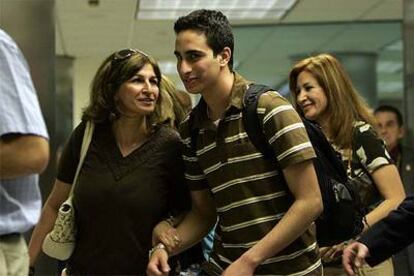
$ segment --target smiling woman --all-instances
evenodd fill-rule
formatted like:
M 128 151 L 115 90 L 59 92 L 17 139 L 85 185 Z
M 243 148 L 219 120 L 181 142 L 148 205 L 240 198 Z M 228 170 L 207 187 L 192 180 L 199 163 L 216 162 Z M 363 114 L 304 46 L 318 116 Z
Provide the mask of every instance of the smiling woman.
M 162 124 L 160 115 L 163 107 L 163 97 L 160 91 L 161 72 L 154 59 L 138 50 L 125 49 L 108 56 L 99 68 L 92 82 L 91 100 L 83 114 L 83 121 L 73 132 L 63 152 L 54 188 L 46 203 L 39 223 L 33 233 L 29 248 L 31 266 L 35 263 L 44 237 L 51 230 L 59 207 L 68 195 L 79 159 L 79 153 L 87 120 L 96 124 L 93 136 L 73 193 L 77 227 L 76 248 L 67 262 L 68 275 L 97 275 L 101 274 L 120 275 L 144 275 L 148 259 L 148 252 L 152 245 L 151 235 L 154 226 L 171 215 L 180 214 L 189 208 L 189 194 L 184 185 L 183 164 L 180 149 L 181 144 L 177 132 L 169 126 Z
M 152 65 L 146 64 L 137 74 L 131 77 L 131 78 L 121 85 L 115 97 L 115 102 L 119 113 L 127 117 L 131 118 L 148 115 L 155 110 L 157 100 L 159 96 L 158 79 L 154 72 Z
M 321 54 L 307 58 L 296 63 L 290 73 L 289 78 L 290 89 L 293 95 L 294 106 L 305 118 L 317 122 L 321 127 L 323 132 L 341 156 L 344 165 L 348 170 L 348 176 L 359 192 L 363 206 L 367 209 L 364 231 L 383 218 L 391 211 L 396 208 L 403 199 L 405 195 L 400 176 L 388 153 L 382 140 L 378 137 L 375 127 L 375 120 L 369 107 L 353 86 L 350 78 L 336 58 L 328 54 Z M 325 247 L 320 249 L 321 258 L 325 261 L 325 275 L 344 275 L 342 267 L 336 267 L 334 261 L 340 257 L 346 241 L 332 247 Z M 367 266 L 363 267 L 363 275 L 393 275 L 393 263 L 389 260 L 372 269 Z
M 317 121 L 320 125 L 324 125 L 323 121 L 327 119 L 325 113 L 327 106 L 327 98 L 324 90 L 310 72 L 304 71 L 298 75 L 296 92 L 297 102 L 303 112 L 305 117 L 311 120 Z
M 120 93 L 125 94 L 125 90 L 132 88 L 139 97 L 149 97 L 155 99 L 154 95 L 148 96 L 153 93 L 157 94 L 157 99 L 154 101 L 153 110 L 140 115 L 147 115 L 146 122 L 148 126 L 157 121 L 163 105 L 163 98 L 159 93 L 159 88 L 161 77 L 161 73 L 157 63 L 153 58 L 140 51 L 132 49 L 124 49 L 110 55 L 102 64 L 97 73 L 92 83 L 91 100 L 83 114 L 82 120 L 89 120 L 104 121 L 109 118 L 112 120 L 119 118 L 123 109 L 119 107 Z M 136 99 L 127 104 L 129 107 Z M 133 91 L 129 97 L 133 98 Z M 123 106 L 126 102 L 122 101 Z

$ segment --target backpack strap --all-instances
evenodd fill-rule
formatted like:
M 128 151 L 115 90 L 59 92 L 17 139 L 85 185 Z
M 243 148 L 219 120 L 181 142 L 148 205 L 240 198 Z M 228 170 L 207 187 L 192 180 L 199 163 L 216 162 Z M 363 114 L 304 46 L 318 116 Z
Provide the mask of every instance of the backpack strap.
M 304 124 L 310 140 L 316 153 L 318 157 L 324 159 L 323 165 L 325 170 L 329 176 L 341 182 L 346 182 L 347 178 L 346 170 L 342 161 L 338 153 L 334 150 L 332 146 L 327 139 L 319 125 L 314 122 L 302 117 L 302 120 Z
M 274 151 L 268 142 L 263 133 L 262 124 L 259 120 L 257 113 L 257 109 L 260 96 L 265 92 L 275 90 L 265 85 L 257 84 L 250 84 L 245 93 L 244 98 L 244 106 L 242 116 L 244 127 L 249 138 L 252 143 L 256 148 L 259 151 L 263 154 L 265 158 L 274 158 Z
M 250 84 L 245 93 L 244 98 L 244 107 L 242 113 L 242 118 L 244 127 L 248 136 L 250 140 L 257 150 L 263 154 L 265 158 L 274 158 L 274 150 L 269 144 L 263 133 L 262 125 L 257 115 L 257 111 L 258 103 L 260 96 L 264 93 L 268 91 L 273 91 L 274 89 L 265 85 L 257 84 Z M 195 114 L 194 109 L 189 113 L 188 126 L 190 137 L 190 145 L 192 150 L 196 152 L 198 134 L 200 129 L 193 127 Z

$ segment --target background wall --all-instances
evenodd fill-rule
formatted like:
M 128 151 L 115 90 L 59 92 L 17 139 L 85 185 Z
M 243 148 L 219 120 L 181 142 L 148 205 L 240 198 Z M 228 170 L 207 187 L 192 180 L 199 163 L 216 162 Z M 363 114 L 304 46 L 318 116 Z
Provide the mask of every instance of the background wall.
M 52 156 L 56 154 L 57 146 L 63 144 L 72 128 L 80 122 L 81 110 L 89 101 L 89 86 L 98 67 L 105 57 L 117 49 L 128 47 L 141 49 L 153 55 L 160 61 L 162 70 L 182 87 L 175 70 L 173 20 L 152 20 L 136 19 L 140 0 L 0 0 L 0 26 L 12 35 L 19 44 L 29 63 L 51 138 Z M 372 103 L 390 103 L 403 109 L 410 135 L 406 143 L 413 145 L 414 107 L 414 0 L 299 0 L 282 18 L 275 20 L 232 20 L 236 39 L 235 68 L 250 79 L 267 84 L 287 93 L 285 88 L 287 75 L 297 55 L 304 56 L 321 52 L 344 53 L 367 53 L 375 55 L 375 79 L 371 78 L 369 85 L 375 85 L 375 98 Z M 56 159 L 52 158 L 48 168 L 41 178 L 41 187 L 44 198 L 49 194 L 56 171 Z M 38 275 L 50 275 L 55 272 L 56 262 L 44 256 L 38 268 Z M 228 4 L 227 0 L 216 3 Z

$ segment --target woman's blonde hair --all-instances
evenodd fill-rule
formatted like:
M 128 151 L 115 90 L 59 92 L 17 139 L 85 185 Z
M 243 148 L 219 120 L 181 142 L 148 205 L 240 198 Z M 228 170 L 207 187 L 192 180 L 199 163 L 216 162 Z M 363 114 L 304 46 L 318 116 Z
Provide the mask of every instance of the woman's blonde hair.
M 166 122 L 172 126 L 177 127 L 184 119 L 186 115 L 191 109 L 191 98 L 187 93 L 176 88 L 175 84 L 167 77 L 163 74 L 162 76 L 160 87 L 165 99 L 163 107 L 161 114 L 160 121 Z
M 146 121 L 148 127 L 154 124 L 160 123 L 159 119 L 162 112 L 162 108 L 164 100 L 160 87 L 161 75 L 160 69 L 157 63 L 153 58 L 138 50 L 124 49 L 112 54 L 105 59 L 98 69 L 91 84 L 90 101 L 88 105 L 84 110 L 82 116 L 82 120 L 91 120 L 95 122 L 99 122 L 110 121 L 118 119 L 120 115 L 116 105 L 114 97 L 122 84 L 130 79 L 147 64 L 151 65 L 158 80 L 157 85 L 160 91 L 156 106 L 154 112 L 147 116 Z M 131 55 L 118 58 L 120 52 L 128 53 L 129 50 Z
M 292 99 L 295 108 L 303 115 L 298 105 L 297 100 L 298 91 L 297 84 L 297 80 L 300 73 L 304 71 L 311 73 L 326 94 L 328 102 L 326 113 L 328 116 L 328 120 L 330 136 L 334 143 L 341 148 L 346 149 L 351 148 L 352 135 L 355 122 L 361 120 L 375 126 L 375 120 L 372 111 L 364 100 L 355 89 L 349 77 L 338 60 L 331 55 L 327 54 L 322 54 L 301 60 L 295 64 L 289 75 L 289 82 L 290 90 L 293 96 Z

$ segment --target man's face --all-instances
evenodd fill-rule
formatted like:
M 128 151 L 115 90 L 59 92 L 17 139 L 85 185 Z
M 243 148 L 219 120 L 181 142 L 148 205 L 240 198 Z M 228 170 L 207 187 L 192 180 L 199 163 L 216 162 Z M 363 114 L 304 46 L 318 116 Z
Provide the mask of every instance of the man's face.
M 398 144 L 400 138 L 402 138 L 404 133 L 403 128 L 398 125 L 397 117 L 396 117 L 395 113 L 386 111 L 382 112 L 375 112 L 375 116 L 377 120 L 380 134 L 383 139 L 385 140 L 387 148 L 389 151 L 395 148 Z
M 176 37 L 175 49 L 174 53 L 177 59 L 177 70 L 186 89 L 190 93 L 202 93 L 215 86 L 218 80 L 220 71 L 220 62 L 221 55 L 217 54 L 215 58 L 212 49 L 208 46 L 206 37 L 204 33 L 191 30 L 186 30 L 178 33 Z

